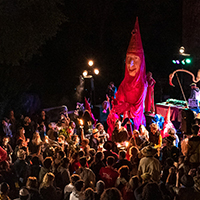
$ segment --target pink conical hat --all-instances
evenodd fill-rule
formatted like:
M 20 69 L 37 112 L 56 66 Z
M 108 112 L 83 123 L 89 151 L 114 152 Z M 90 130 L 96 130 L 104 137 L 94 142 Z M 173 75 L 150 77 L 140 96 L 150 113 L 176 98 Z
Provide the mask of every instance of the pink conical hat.
M 165 121 L 170 121 L 170 105 L 165 116 Z
M 127 53 L 133 53 L 137 55 L 138 54 L 144 53 L 143 48 L 140 32 L 138 18 L 137 16 L 134 28 L 131 33 L 132 35 L 127 51 Z

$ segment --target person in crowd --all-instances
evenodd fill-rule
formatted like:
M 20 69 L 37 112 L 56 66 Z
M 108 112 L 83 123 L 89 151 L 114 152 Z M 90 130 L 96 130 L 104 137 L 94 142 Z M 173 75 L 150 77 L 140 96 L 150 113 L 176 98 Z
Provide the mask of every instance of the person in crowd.
M 139 131 L 138 130 L 134 130 L 133 133 L 132 137 L 129 141 L 130 143 L 129 144 L 130 146 L 134 146 L 138 148 L 138 149 L 142 149 L 143 148 L 143 144 L 144 144 L 142 139 L 141 139 L 139 135 Z
M 71 137 L 73 135 L 77 135 L 77 131 L 75 122 L 74 121 L 70 121 L 69 126 Z
M 114 84 L 114 82 L 110 82 L 108 86 L 106 94 L 108 95 L 109 99 L 113 100 L 116 96 L 115 95 L 117 91 L 117 88 Z
M 35 157 L 32 157 L 30 164 L 30 176 L 35 177 L 38 179 L 39 179 L 39 173 L 41 169 L 41 162 L 37 156 L 33 156 Z
M 95 158 L 95 162 L 91 165 L 91 169 L 94 173 L 96 177 L 96 181 L 100 180 L 100 177 L 99 172 L 102 167 L 105 167 L 105 165 L 102 160 L 103 160 L 103 153 L 100 151 L 96 153 Z
M 80 163 L 81 167 L 75 172 L 79 175 L 80 175 L 81 179 L 83 180 L 85 184 L 85 188 L 92 187 L 90 188 L 94 188 L 95 187 L 96 179 L 95 175 L 93 171 L 87 167 L 86 168 L 87 164 L 87 160 L 85 156 L 80 158 Z
M 40 137 L 39 132 L 35 132 L 33 135 L 32 139 L 29 143 L 28 148 L 29 146 L 29 151 L 31 156 L 40 156 L 41 152 L 42 141 Z
M 139 130 L 138 128 L 140 138 L 144 141 L 142 142 L 148 142 L 149 140 L 149 133 L 146 128 L 142 123 L 139 127 Z
M 49 131 L 48 129 L 47 133 L 47 137 L 48 136 L 50 140 L 56 141 L 57 139 L 57 131 L 56 133 L 55 129 L 54 125 L 55 127 L 54 123 L 52 123 L 48 124 Z
M 22 139 L 23 141 L 23 145 L 26 146 L 27 146 L 28 143 L 30 139 L 26 139 L 25 135 L 25 131 L 24 127 L 21 126 L 18 128 L 16 141 L 17 143 L 19 139 Z
M 125 166 L 120 167 L 118 171 L 119 175 L 116 181 L 115 186 L 118 190 L 119 189 L 122 194 L 122 196 L 125 196 L 125 188 L 129 181 L 130 177 L 129 173 L 129 169 L 128 166 L 125 165 Z
M 75 174 L 73 174 L 70 179 L 71 182 L 67 185 L 65 186 L 64 191 L 64 200 L 69 200 L 70 195 L 75 188 L 74 186 L 77 181 L 81 179 L 81 177 L 79 175 Z
M 74 152 L 72 156 L 72 159 L 69 167 L 70 173 L 71 174 L 75 173 L 77 169 L 78 170 L 81 166 L 80 164 L 79 160 L 80 162 L 80 157 L 78 152 Z
M 39 174 L 39 183 L 41 183 L 45 174 L 49 172 L 52 172 L 52 167 L 53 159 L 50 157 L 46 157 L 43 162 L 43 166 L 42 166 L 40 171 Z
M 115 123 L 115 127 L 114 130 L 112 134 L 112 141 L 115 142 L 120 143 L 126 141 L 127 141 L 129 136 L 128 137 L 128 132 L 125 127 L 121 126 L 121 122 L 118 118 Z
M 26 189 L 28 190 L 29 194 L 29 200 L 37 200 L 35 199 L 39 200 L 42 200 L 42 198 L 39 192 L 38 187 L 38 181 L 36 177 L 29 176 L 26 183 Z
M 157 183 L 148 183 L 144 186 L 142 194 L 142 199 L 155 200 L 164 200 L 162 194 L 162 193 Z
M 20 149 L 19 151 L 18 149 L 17 155 L 18 159 L 14 162 L 14 168 L 18 182 L 20 186 L 21 188 L 21 186 L 25 186 L 27 179 L 30 173 L 30 169 L 28 164 L 25 159 L 26 159 L 26 152 L 24 150 Z
M 8 136 L 4 136 L 3 139 L 1 147 L 7 152 L 7 159 L 11 164 L 12 162 L 12 158 L 13 150 L 10 144 L 9 145 L 10 138 Z
M 130 171 L 132 170 L 132 167 L 131 162 L 126 159 L 126 151 L 122 150 L 120 150 L 119 153 L 119 160 L 113 167 L 117 169 L 118 169 L 123 166 L 126 165 L 127 165 Z
M 96 153 L 97 153 L 95 149 L 91 148 L 89 150 L 89 157 L 87 161 L 88 164 L 90 168 L 92 167 L 90 166 L 94 165 L 92 164 L 96 162 L 95 161 Z
M 166 145 L 161 149 L 162 161 L 162 165 L 166 160 L 166 159 L 170 157 L 171 158 L 172 158 L 174 162 L 178 162 L 179 153 L 179 149 L 175 146 L 174 147 L 174 143 L 175 137 L 169 136 L 165 138 L 164 139 L 166 143 Z
M 29 196 L 30 196 L 28 190 L 26 188 L 22 187 L 19 191 L 19 198 L 13 199 L 16 200 L 29 200 L 30 199 Z
M 152 123 L 150 126 L 149 139 L 150 145 L 154 147 L 158 150 L 158 154 L 159 156 L 160 149 L 162 145 L 162 137 L 160 133 L 160 131 L 157 124 L 156 123 Z
M 178 136 L 175 128 L 169 128 L 168 131 L 169 136 L 173 137 L 175 139 L 173 143 L 173 145 L 177 147 L 178 149 L 179 145 L 179 137 Z
M 84 192 L 85 186 L 84 181 L 80 179 L 81 180 L 76 181 L 74 185 L 74 189 L 70 195 L 70 196 L 69 200 L 84 200 Z
M 120 192 L 117 188 L 109 188 L 105 190 L 101 196 L 101 199 L 99 200 L 114 200 L 112 199 L 117 200 L 122 200 L 122 196 Z
M 94 200 L 95 196 L 95 193 L 93 189 L 91 188 L 87 188 L 84 192 L 84 200 Z
M 69 164 L 70 162 L 68 158 L 66 157 L 65 156 L 62 160 L 60 165 L 57 170 L 59 172 L 55 175 L 56 181 L 56 186 L 62 189 L 63 190 L 65 186 L 69 184 L 70 183 L 70 179 Z
M 60 200 L 61 198 L 61 194 L 57 193 L 56 189 L 53 184 L 55 177 L 55 175 L 53 173 L 49 172 L 45 174 L 42 182 L 40 186 L 40 187 L 39 191 L 41 195 L 43 200 L 56 199 Z
M 100 143 L 103 144 L 107 141 L 108 141 L 109 135 L 110 134 L 106 133 L 106 130 L 105 132 L 103 124 L 99 122 L 100 123 L 97 123 L 95 127 L 99 130 L 99 133 Z
M 192 136 L 189 140 L 188 142 L 188 146 L 186 156 L 188 161 L 190 162 L 191 168 L 197 168 L 200 164 L 200 137 L 198 136 L 199 126 L 197 125 L 192 125 L 192 129 L 191 127 L 192 132 Z
M 64 158 L 65 154 L 62 150 L 60 150 L 56 153 L 56 157 L 54 161 L 53 162 L 53 171 L 56 175 L 57 172 L 57 169 L 61 163 L 63 158 Z
M 114 161 L 114 157 L 110 156 L 108 157 L 107 158 L 107 165 L 106 167 L 102 167 L 100 170 L 99 174 L 101 178 L 101 180 L 103 180 L 105 184 L 105 188 L 110 188 L 115 186 L 115 183 L 117 178 L 119 174 L 116 169 L 113 168 Z
M 141 152 L 144 156 L 140 161 L 138 169 L 138 175 L 140 176 L 145 173 L 149 173 L 154 181 L 158 182 L 160 179 L 161 165 L 158 159 L 154 158 L 154 157 L 157 152 L 156 148 L 149 146 L 145 146 L 141 151 Z
M 98 148 L 100 139 L 99 136 L 99 130 L 95 128 L 96 129 L 93 129 L 91 138 L 90 139 L 90 147 L 95 149 L 97 152 Z
M 1 138 L 2 136 L 1 140 L 2 142 L 2 138 L 5 136 L 9 136 L 8 137 L 12 138 L 13 136 L 11 129 L 11 124 L 10 124 L 8 119 L 6 118 L 5 117 L 2 121 L 2 131 Z
M 10 188 L 8 184 L 4 182 L 0 184 L 0 199 L 3 200 L 10 200 L 9 196 L 8 195 Z
M 116 146 L 116 145 L 115 143 L 111 141 L 107 141 L 106 143 L 105 141 L 103 148 L 106 150 L 102 152 L 104 153 L 104 159 L 103 161 L 106 165 L 106 159 L 110 156 L 114 157 L 114 162 L 117 162 L 119 158 L 118 154 L 113 151 L 114 146 Z
M 138 148 L 134 146 L 132 146 L 129 150 L 130 158 L 130 162 L 132 166 L 132 171 L 131 169 L 130 173 L 132 176 L 137 175 L 137 172 L 139 164 L 140 158 L 139 159 L 139 154 L 140 152 Z
M 101 180 L 99 180 L 96 184 L 96 185 L 95 200 L 100 200 L 101 196 L 104 191 L 105 187 L 105 183 Z
M 49 121 L 49 117 L 47 116 L 45 111 L 43 110 L 42 110 L 36 121 L 38 121 L 36 122 L 40 125 L 43 124 L 47 129 L 48 127 Z
M 24 118 L 24 125 L 23 126 L 25 130 L 25 137 L 28 138 L 30 139 L 28 140 L 32 140 L 33 135 L 34 131 L 34 128 L 31 122 L 31 120 L 28 116 Z

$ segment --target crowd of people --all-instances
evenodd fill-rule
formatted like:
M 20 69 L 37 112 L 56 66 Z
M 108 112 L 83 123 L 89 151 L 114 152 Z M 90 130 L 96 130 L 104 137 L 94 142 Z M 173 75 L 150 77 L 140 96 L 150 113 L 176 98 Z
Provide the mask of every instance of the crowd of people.
M 103 124 L 94 122 L 89 112 L 86 110 L 70 117 L 66 113 L 62 113 L 60 119 L 56 122 L 50 122 L 48 117 L 44 111 L 33 117 L 24 117 L 16 118 L 13 110 L 10 115 L 2 120 L 2 127 L 0 135 L 0 200 L 7 200 L 11 199 L 32 200 L 101 200 L 170 200 L 177 199 L 186 200 L 191 199 L 195 200 L 200 199 L 200 137 L 198 136 L 199 126 L 195 124 L 192 127 L 192 135 L 185 135 L 181 137 L 176 133 L 176 129 L 172 128 L 168 129 L 168 136 L 164 138 L 161 137 L 159 128 L 156 123 L 152 123 L 149 128 L 141 124 L 138 130 L 129 128 L 132 126 L 123 125 L 120 119 L 117 119 L 112 135 L 107 134 Z

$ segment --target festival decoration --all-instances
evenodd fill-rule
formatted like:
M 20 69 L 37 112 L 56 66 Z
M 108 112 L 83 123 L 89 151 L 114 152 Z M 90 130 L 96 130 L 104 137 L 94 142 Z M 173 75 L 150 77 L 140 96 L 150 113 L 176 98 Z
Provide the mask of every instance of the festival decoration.
M 146 76 L 146 69 L 144 53 L 140 33 L 138 19 L 137 17 L 135 25 L 127 51 L 126 57 L 125 72 L 125 76 L 117 91 L 116 96 L 116 100 L 117 104 L 113 106 L 113 111 L 119 115 L 123 113 L 124 119 L 133 119 L 134 123 L 134 129 L 138 129 L 140 124 L 146 124 L 145 117 L 143 113 L 144 109 L 144 103 L 147 89 Z
M 195 75 L 191 72 L 187 70 L 181 69 L 177 69 L 179 70 L 176 70 L 172 73 L 169 75 L 169 84 L 174 87 L 175 87 L 173 83 L 172 82 L 174 75 L 178 72 L 184 72 L 190 74 L 192 76 L 192 80 L 195 84 L 196 83 L 200 81 L 200 68 L 198 71 L 196 79 L 195 80 Z

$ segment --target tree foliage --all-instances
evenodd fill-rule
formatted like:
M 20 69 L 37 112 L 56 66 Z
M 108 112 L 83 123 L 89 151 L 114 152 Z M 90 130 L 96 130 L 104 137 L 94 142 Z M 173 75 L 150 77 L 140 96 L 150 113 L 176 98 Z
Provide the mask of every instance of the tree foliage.
M 27 61 L 32 58 L 33 54 L 37 53 L 39 48 L 45 43 L 45 41 L 55 36 L 61 24 L 66 21 L 66 17 L 61 10 L 62 0 L 0 0 L 0 25 L 0 63 L 11 65 L 18 65 L 22 61 Z

